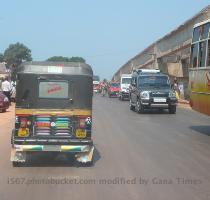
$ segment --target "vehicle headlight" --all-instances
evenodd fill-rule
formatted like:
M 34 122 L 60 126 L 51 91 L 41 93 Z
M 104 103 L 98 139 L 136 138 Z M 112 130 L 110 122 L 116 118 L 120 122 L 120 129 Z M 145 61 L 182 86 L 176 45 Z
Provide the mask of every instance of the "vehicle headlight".
M 126 88 L 122 88 L 122 92 L 127 92 L 129 90 Z
M 9 100 L 6 96 L 4 99 L 4 102 L 8 102 Z
M 149 99 L 149 92 L 148 91 L 144 91 L 140 93 L 141 98 L 148 99 Z
M 169 95 L 170 98 L 176 98 L 176 93 L 174 92 L 170 92 Z

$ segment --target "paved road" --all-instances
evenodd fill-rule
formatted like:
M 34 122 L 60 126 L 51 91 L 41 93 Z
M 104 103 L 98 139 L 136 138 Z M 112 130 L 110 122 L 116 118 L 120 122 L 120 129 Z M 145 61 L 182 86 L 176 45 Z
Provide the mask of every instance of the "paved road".
M 7 113 L 0 113 L 0 145 L 1 149 L 0 156 L 0 200 L 21 199 L 21 200 L 48 199 L 52 200 L 57 199 L 88 199 L 97 200 L 99 199 L 142 200 L 210 200 L 210 117 L 199 114 L 186 108 L 179 108 L 176 115 L 170 115 L 166 112 L 162 113 L 149 112 L 145 114 L 138 114 L 129 110 L 128 106 L 128 102 L 121 102 L 114 98 L 110 99 L 98 95 L 94 97 L 94 139 L 96 148 L 94 166 L 92 167 L 77 167 L 60 156 L 55 162 L 50 162 L 44 157 L 39 159 L 35 158 L 32 164 L 24 167 L 13 168 L 9 161 L 10 151 L 10 134 L 14 119 L 12 118 L 14 110 L 13 106 Z M 48 184 L 53 182 L 57 184 Z

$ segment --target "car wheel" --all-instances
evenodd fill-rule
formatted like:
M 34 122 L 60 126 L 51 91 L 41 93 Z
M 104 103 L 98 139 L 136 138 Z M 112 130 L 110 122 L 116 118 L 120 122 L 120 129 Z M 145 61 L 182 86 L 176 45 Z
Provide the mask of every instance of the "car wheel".
M 132 103 L 131 98 L 129 104 L 130 110 L 134 111 L 135 110 L 135 106 L 132 105 Z
M 16 161 L 12 161 L 13 168 L 14 167 L 20 167 L 22 163 Z
M 6 109 L 2 109 L 3 114 L 5 111 L 6 113 Z
M 144 109 L 139 99 L 138 99 L 136 103 L 136 108 L 135 108 L 138 113 L 143 113 L 144 111 Z
M 169 106 L 169 113 L 171 114 L 175 114 L 176 112 L 176 106 Z

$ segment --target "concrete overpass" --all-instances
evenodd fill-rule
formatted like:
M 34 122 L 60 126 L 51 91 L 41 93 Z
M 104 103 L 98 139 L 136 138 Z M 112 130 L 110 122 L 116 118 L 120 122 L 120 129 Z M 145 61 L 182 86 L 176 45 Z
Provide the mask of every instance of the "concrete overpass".
M 194 24 L 205 20 L 210 18 L 210 5 L 209 5 L 197 14 L 163 37 L 149 46 L 126 63 L 122 66 L 120 68 L 113 76 L 112 80 L 117 81 L 120 79 L 121 74 L 131 73 L 133 68 L 158 68 L 165 73 L 169 74 L 171 78 L 177 77 L 177 78 L 183 85 L 184 90 L 182 94 L 184 98 L 188 98 L 189 94 L 188 87 L 188 71 L 190 60 L 190 47 L 192 35 L 193 28 Z

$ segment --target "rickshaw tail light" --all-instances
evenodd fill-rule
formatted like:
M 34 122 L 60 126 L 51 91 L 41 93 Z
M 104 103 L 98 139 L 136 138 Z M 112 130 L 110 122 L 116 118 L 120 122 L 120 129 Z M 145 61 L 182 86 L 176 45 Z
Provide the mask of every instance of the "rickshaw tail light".
M 20 123 L 20 127 L 22 128 L 26 128 L 27 126 L 27 119 L 25 118 L 21 118 Z
M 20 127 L 22 128 L 26 128 L 31 125 L 31 121 L 27 120 L 27 118 L 21 118 L 20 121 Z
M 80 120 L 79 124 L 80 128 L 85 128 L 85 119 L 84 118 L 80 118 Z

